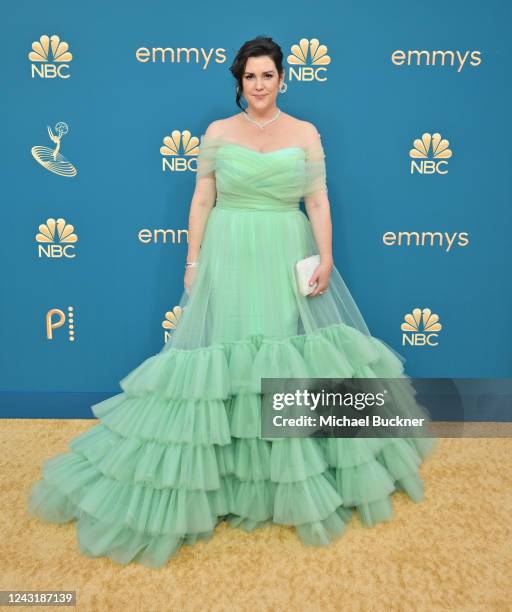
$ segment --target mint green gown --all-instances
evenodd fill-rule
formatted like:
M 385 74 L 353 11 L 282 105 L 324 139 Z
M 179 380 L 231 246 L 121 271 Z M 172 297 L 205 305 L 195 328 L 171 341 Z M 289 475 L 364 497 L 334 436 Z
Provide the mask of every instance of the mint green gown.
M 303 297 L 296 289 L 293 267 L 296 261 L 317 252 L 312 226 L 298 205 L 302 197 L 326 188 L 324 152 L 319 135 L 308 147 L 288 147 L 264 154 L 222 138 L 201 136 L 196 179 L 214 177 L 218 196 L 207 220 L 199 257 L 200 265 L 190 294 L 184 291 L 179 302 L 183 312 L 174 332 L 158 353 L 149 357 L 119 381 L 122 392 L 91 407 L 99 422 L 69 442 L 69 451 L 44 461 L 41 478 L 29 488 L 28 511 L 45 522 L 65 523 L 75 519 L 79 552 L 90 557 L 107 556 L 121 564 L 136 562 L 151 567 L 162 567 L 183 545 L 210 538 L 220 520 L 248 531 L 272 523 L 291 527 L 306 545 L 326 546 L 343 532 L 355 509 L 363 525 L 369 527 L 392 517 L 391 494 L 401 490 L 418 503 L 423 497 L 423 483 L 417 470 L 438 441 L 430 437 L 398 438 L 261 438 L 261 378 L 400 377 L 409 380 L 403 369 L 404 359 L 383 341 L 372 337 L 336 267 L 332 271 L 329 287 L 322 296 Z M 425 416 L 429 413 L 416 403 L 412 386 L 401 398 L 404 413 Z

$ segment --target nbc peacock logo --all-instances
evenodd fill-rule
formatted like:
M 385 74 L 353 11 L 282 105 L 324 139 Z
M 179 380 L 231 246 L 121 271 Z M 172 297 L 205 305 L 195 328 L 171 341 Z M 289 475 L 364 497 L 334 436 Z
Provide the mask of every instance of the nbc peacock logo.
M 163 144 L 160 148 L 160 152 L 162 156 L 162 172 L 181 172 L 189 170 L 197 171 L 197 156 L 199 152 L 200 139 L 196 136 L 192 136 L 190 131 L 186 130 L 181 131 L 176 129 L 170 135 L 163 137 Z
M 432 313 L 431 309 L 427 308 L 416 308 L 404 316 L 404 321 L 401 325 L 401 329 L 404 333 L 402 335 L 402 345 L 417 346 L 438 346 L 438 332 L 443 328 L 439 320 L 439 315 Z
M 62 218 L 55 219 L 49 217 L 44 224 L 39 225 L 39 233 L 36 234 L 35 239 L 38 244 L 38 257 L 41 258 L 61 259 L 62 258 L 71 259 L 76 258 L 75 245 L 78 241 L 74 226 L 68 223 Z
M 164 319 L 162 323 L 162 327 L 165 331 L 164 332 L 164 342 L 168 341 L 170 337 L 176 330 L 183 313 L 184 308 L 179 306 L 175 306 L 171 311 L 166 311 Z
M 58 122 L 54 128 L 56 133 L 54 134 L 51 128 L 47 126 L 48 133 L 51 141 L 55 143 L 55 148 L 51 148 L 39 145 L 32 147 L 31 152 L 34 158 L 38 163 L 51 172 L 60 176 L 71 177 L 76 175 L 77 171 L 74 165 L 63 156 L 60 151 L 62 137 L 69 132 L 69 126 L 64 122 Z
M 290 66 L 288 72 L 288 81 L 296 80 L 303 82 L 317 81 L 322 82 L 327 81 L 327 70 L 326 66 L 330 65 L 331 59 L 327 52 L 327 45 L 321 44 L 317 38 L 310 39 L 302 38 L 299 43 L 291 46 L 290 53 L 287 58 L 287 61 Z
M 31 74 L 32 78 L 38 77 L 44 79 L 57 78 L 66 79 L 70 78 L 69 69 L 73 56 L 69 49 L 69 44 L 63 41 L 55 34 L 50 37 L 47 35 L 42 35 L 39 40 L 32 43 L 32 50 L 28 54 L 28 58 L 31 62 Z
M 420 139 L 415 139 L 413 143 L 413 147 L 409 152 L 409 157 L 411 158 L 410 169 L 411 174 L 417 173 L 422 175 L 441 174 L 448 174 L 448 164 L 447 160 L 451 158 L 453 154 L 449 146 L 449 141 L 437 133 L 432 134 L 428 133 L 424 133 Z

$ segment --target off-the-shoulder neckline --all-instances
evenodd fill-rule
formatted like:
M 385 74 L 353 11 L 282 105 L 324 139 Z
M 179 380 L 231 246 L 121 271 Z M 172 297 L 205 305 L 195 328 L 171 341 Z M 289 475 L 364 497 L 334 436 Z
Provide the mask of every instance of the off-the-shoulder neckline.
M 300 146 L 292 146 L 282 147 L 278 149 L 271 151 L 261 152 L 246 146 L 226 139 L 221 137 L 205 136 L 203 133 L 200 138 L 200 143 L 202 143 L 203 139 L 207 140 L 218 141 L 224 145 L 228 145 L 243 149 L 258 155 L 269 155 L 289 150 L 301 150 L 305 155 L 305 149 Z

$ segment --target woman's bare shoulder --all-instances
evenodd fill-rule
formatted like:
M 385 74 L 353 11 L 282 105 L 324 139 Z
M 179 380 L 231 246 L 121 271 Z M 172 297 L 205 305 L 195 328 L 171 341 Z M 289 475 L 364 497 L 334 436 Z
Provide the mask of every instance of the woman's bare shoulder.
M 288 114 L 283 113 L 286 119 L 289 123 L 289 131 L 294 131 L 304 143 L 309 143 L 314 140 L 318 137 L 318 131 L 315 125 L 309 121 L 303 120 Z
M 309 141 L 320 135 L 316 127 L 312 122 L 306 121 L 301 121 L 301 128 L 302 134 L 305 138 L 305 139 Z
M 239 117 L 239 113 L 225 118 L 215 120 L 210 123 L 205 131 L 205 136 L 216 137 L 221 137 L 225 136 L 229 129 L 235 125 Z
M 204 132 L 204 135 L 208 137 L 218 137 L 221 135 L 222 131 L 222 120 L 214 120 L 209 124 Z

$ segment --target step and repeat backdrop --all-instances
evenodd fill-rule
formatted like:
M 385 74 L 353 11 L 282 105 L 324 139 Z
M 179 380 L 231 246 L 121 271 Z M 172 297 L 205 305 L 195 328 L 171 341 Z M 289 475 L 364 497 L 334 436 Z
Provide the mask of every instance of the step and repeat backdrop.
M 190 202 L 194 188 L 199 139 L 211 121 L 235 114 L 235 82 L 228 69 L 242 43 L 258 35 L 271 36 L 283 49 L 287 92 L 278 96 L 278 107 L 317 126 L 325 149 L 332 222 L 334 260 L 371 330 L 406 358 L 406 372 L 412 377 L 507 378 L 512 377 L 512 293 L 510 280 L 512 212 L 511 152 L 510 5 L 504 2 L 454 2 L 437 6 L 408 1 L 316 2 L 259 2 L 250 6 L 231 3 L 113 2 L 46 5 L 22 1 L 5 8 L 3 29 L 6 45 L 3 162 L 2 352 L 0 397 L 3 417 L 91 417 L 90 404 L 119 391 L 118 381 L 149 356 L 159 351 L 179 322 Z

